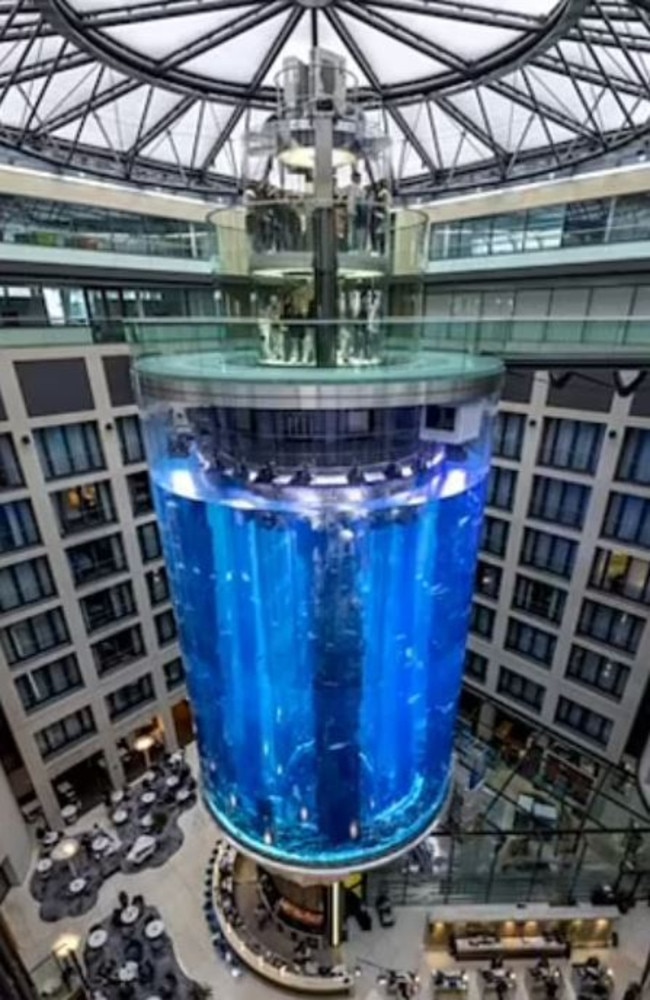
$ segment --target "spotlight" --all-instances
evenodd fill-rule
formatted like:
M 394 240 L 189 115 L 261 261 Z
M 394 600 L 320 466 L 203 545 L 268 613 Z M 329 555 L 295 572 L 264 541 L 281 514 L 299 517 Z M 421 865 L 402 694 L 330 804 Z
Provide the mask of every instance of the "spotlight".
M 304 487 L 309 486 L 312 480 L 312 476 L 309 470 L 305 467 L 301 468 L 292 477 L 290 481 L 291 485 Z
M 273 483 L 275 476 L 274 469 L 270 463 L 265 463 L 259 470 L 256 476 L 255 483 L 262 485 L 268 485 Z
M 402 479 L 402 470 L 396 462 L 391 462 L 386 465 L 384 471 L 384 475 L 387 480 L 396 479 Z

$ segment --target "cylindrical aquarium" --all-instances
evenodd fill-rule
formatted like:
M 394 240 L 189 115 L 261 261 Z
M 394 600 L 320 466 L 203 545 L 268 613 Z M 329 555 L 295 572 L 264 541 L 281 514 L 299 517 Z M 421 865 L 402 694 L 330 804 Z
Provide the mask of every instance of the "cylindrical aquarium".
M 141 356 L 135 366 L 151 471 L 195 717 L 205 800 L 226 834 L 252 855 L 291 868 L 331 874 L 373 865 L 401 851 L 430 828 L 444 803 L 449 783 L 453 739 L 490 456 L 491 421 L 500 378 L 498 361 L 438 352 L 365 369 L 275 369 L 205 351 Z

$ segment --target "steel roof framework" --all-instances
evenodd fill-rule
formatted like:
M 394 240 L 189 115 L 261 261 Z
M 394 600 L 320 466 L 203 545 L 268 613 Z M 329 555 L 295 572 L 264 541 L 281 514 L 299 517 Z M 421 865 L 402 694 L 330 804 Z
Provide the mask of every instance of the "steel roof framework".
M 392 169 L 397 190 L 415 198 L 573 171 L 585 163 L 612 161 L 644 147 L 650 131 L 650 0 L 300 0 L 128 0 L 119 5 L 112 0 L 17 0 L 0 3 L 0 142 L 9 153 L 31 155 L 61 167 L 128 182 L 189 190 L 212 197 L 233 194 L 240 184 L 245 129 L 262 122 L 275 104 L 274 79 L 285 55 L 304 56 L 312 44 L 340 50 L 358 81 L 359 99 L 393 137 Z

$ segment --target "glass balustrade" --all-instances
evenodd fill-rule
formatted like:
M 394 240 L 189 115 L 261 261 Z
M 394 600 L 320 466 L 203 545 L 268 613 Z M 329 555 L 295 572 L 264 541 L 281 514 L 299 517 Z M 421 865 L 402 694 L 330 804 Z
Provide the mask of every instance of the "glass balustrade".
M 650 198 L 645 194 L 635 194 L 612 199 L 598 199 L 555 205 L 498 215 L 488 215 L 432 224 L 428 252 L 429 260 L 474 258 L 478 257 L 521 254 L 590 247 L 650 239 Z

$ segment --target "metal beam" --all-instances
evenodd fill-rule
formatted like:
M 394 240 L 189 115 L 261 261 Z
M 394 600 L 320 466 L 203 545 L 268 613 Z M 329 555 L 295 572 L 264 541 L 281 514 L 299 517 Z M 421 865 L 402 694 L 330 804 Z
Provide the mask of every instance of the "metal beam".
M 187 112 L 196 100 L 192 95 L 188 95 L 180 100 L 149 128 L 140 134 L 137 140 L 129 149 L 126 153 L 126 159 L 129 160 L 136 157 L 139 152 L 170 128 L 170 126 Z
M 96 95 L 93 99 L 85 98 L 68 108 L 57 116 L 45 119 L 37 131 L 40 135 L 44 131 L 52 132 L 75 121 L 86 112 L 95 111 L 135 90 L 142 84 L 137 80 L 126 80 L 111 86 Z
M 127 6 L 117 6 L 79 12 L 80 22 L 93 29 L 125 26 L 129 27 L 141 21 L 147 22 L 178 17 L 186 17 L 195 14 L 203 14 L 258 5 L 260 0 L 152 0 L 144 2 Z
M 253 95 L 262 83 L 282 49 L 305 12 L 296 6 L 292 11 L 264 57 L 249 85 L 249 96 Z M 220 136 L 214 141 L 203 160 L 200 169 L 201 173 L 207 172 L 210 164 L 217 156 L 227 141 L 250 103 L 244 99 L 233 111 Z
M 223 44 L 260 25 L 292 7 L 290 0 L 271 0 L 271 2 L 259 3 L 248 15 L 230 20 L 227 24 L 176 50 L 155 64 L 158 72 L 163 73 L 195 58 Z
M 61 47 L 56 56 L 40 62 L 35 62 L 23 67 L 20 71 L 13 76 L 12 85 L 25 84 L 47 76 L 53 67 L 59 72 L 91 65 L 94 61 L 90 55 L 72 49 L 63 59 L 61 53 L 68 45 L 63 39 Z M 4 86 L 7 81 L 12 75 L 13 71 L 8 71 L 4 73 L 0 72 L 0 87 Z

